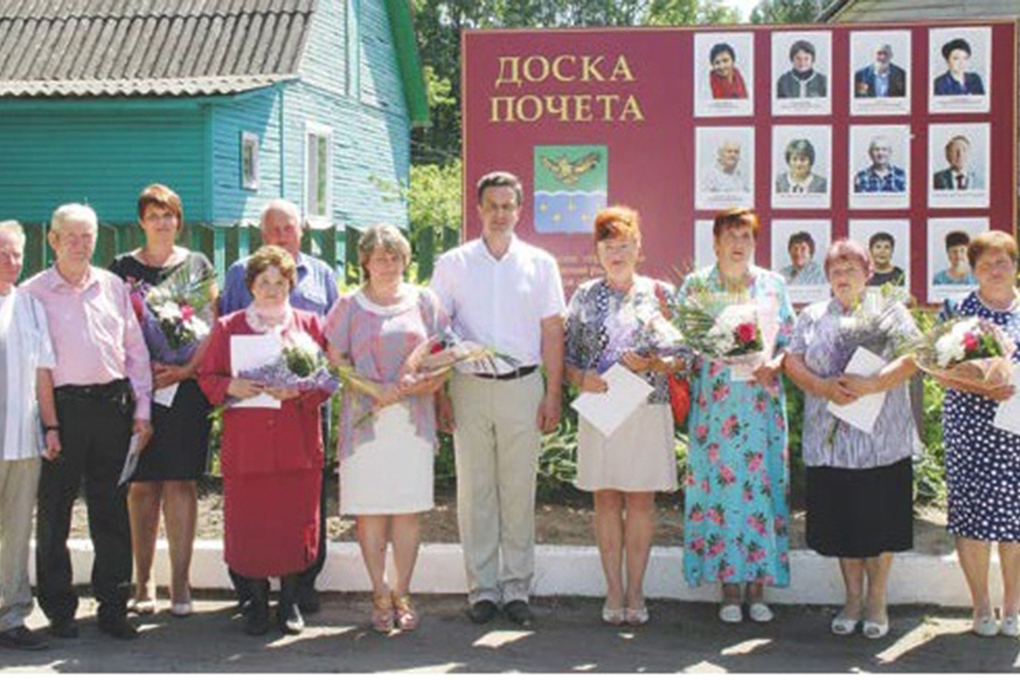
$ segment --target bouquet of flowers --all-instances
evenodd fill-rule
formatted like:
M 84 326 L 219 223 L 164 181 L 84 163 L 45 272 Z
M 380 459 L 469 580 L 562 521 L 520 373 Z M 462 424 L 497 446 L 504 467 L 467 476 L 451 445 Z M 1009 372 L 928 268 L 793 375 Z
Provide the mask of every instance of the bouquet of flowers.
M 136 284 L 133 300 L 150 354 L 155 361 L 176 365 L 186 364 L 204 339 L 209 335 L 213 318 L 212 303 L 213 277 L 206 273 L 195 272 L 186 267 L 181 267 L 157 285 L 144 287 Z
M 304 332 L 282 334 L 283 350 L 277 359 L 260 367 L 238 372 L 240 377 L 250 379 L 272 388 L 293 388 L 303 391 L 316 389 L 333 393 L 339 386 L 341 378 L 332 371 L 322 350 L 316 342 Z
M 687 287 L 687 294 L 683 300 L 676 302 L 671 321 L 680 333 L 685 344 L 698 354 L 715 361 L 720 361 L 729 364 L 748 364 L 757 362 L 761 357 L 764 347 L 757 306 L 731 294 L 714 292 L 698 281 Z
M 450 331 L 444 334 L 428 338 L 413 349 L 405 361 L 402 379 L 403 383 L 408 384 L 445 375 L 461 364 L 478 363 L 485 372 L 498 373 L 496 359 L 516 368 L 518 362 L 511 357 L 470 341 L 463 341 Z
M 1003 384 L 1011 380 L 1012 372 L 1011 358 L 1016 349 L 1015 343 L 995 323 L 974 316 L 947 320 L 936 325 L 916 342 L 907 347 L 907 351 L 913 354 L 916 363 L 924 371 L 934 376 L 974 386 L 993 386 Z

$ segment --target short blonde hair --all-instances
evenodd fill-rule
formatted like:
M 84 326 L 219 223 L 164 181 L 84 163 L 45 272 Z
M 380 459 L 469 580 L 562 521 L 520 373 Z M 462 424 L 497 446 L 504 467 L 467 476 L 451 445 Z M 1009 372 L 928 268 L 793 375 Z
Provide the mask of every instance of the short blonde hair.
M 258 249 L 248 260 L 246 265 L 245 282 L 250 293 L 258 276 L 271 267 L 276 267 L 282 276 L 289 281 L 289 290 L 293 291 L 296 284 L 296 262 L 289 252 L 279 246 L 267 245 Z
M 26 240 L 26 236 L 21 224 L 14 220 L 7 220 L 5 221 L 0 221 L 0 233 L 5 233 L 12 237 L 20 250 L 24 250 Z
M 366 266 L 373 253 L 377 248 L 382 247 L 386 252 L 399 255 L 402 259 L 405 269 L 411 261 L 411 247 L 408 241 L 401 231 L 391 224 L 375 224 L 368 227 L 359 238 L 358 245 L 358 251 L 359 263 L 364 277 L 367 281 L 370 276 Z
M 999 230 L 991 230 L 982 233 L 970 240 L 967 251 L 968 261 L 973 270 L 976 266 L 978 259 L 988 251 L 999 251 L 1010 257 L 1015 266 L 1018 262 L 1018 246 L 1016 241 L 1009 233 Z
M 53 213 L 50 224 L 50 231 L 59 235 L 68 223 L 75 222 L 83 222 L 89 225 L 92 232 L 97 234 L 98 230 L 98 219 L 96 213 L 90 206 L 78 203 L 70 203 L 59 206 Z

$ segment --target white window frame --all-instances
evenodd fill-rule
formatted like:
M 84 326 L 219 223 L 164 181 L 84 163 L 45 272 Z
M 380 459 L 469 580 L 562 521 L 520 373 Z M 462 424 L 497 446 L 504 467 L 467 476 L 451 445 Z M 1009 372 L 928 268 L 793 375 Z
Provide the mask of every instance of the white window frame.
M 260 172 L 259 159 L 259 137 L 256 133 L 245 131 L 240 132 L 240 180 L 241 188 L 247 190 L 257 191 L 259 187 Z M 252 173 L 250 177 L 246 177 L 244 160 L 245 156 L 245 150 L 248 146 L 252 148 Z
M 303 193 L 304 211 L 306 218 L 311 225 L 319 227 L 327 226 L 332 222 L 333 188 L 333 130 L 328 126 L 308 121 L 306 122 L 303 140 Z M 311 160 L 309 156 L 309 142 L 313 138 L 326 138 L 326 161 L 325 214 L 318 214 L 314 209 L 314 201 L 310 199 L 309 193 L 316 179 L 310 176 L 309 169 Z

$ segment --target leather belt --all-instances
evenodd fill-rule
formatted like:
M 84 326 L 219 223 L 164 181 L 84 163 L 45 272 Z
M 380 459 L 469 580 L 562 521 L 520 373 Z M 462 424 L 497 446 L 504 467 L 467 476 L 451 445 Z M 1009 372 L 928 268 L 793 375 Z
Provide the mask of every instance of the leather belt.
M 104 384 L 76 385 L 70 384 L 56 387 L 54 391 L 56 397 L 60 398 L 83 399 L 89 399 L 98 398 L 105 399 L 118 397 L 124 393 L 125 389 L 130 390 L 130 382 L 126 379 L 120 379 Z
M 537 365 L 531 365 L 517 368 L 510 372 L 501 374 L 483 373 L 473 373 L 475 377 L 502 381 L 513 380 L 525 377 L 536 371 L 538 367 Z

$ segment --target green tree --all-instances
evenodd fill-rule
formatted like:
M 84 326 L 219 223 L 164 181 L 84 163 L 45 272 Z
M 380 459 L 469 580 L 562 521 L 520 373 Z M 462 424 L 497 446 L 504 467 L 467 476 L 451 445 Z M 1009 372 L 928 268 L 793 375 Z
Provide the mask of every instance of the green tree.
M 786 24 L 809 23 L 815 22 L 822 8 L 823 0 L 762 0 L 751 13 L 751 22 L 757 24 Z
M 736 9 L 724 5 L 723 0 L 652 0 L 647 11 L 644 23 L 652 25 L 728 24 L 737 22 L 738 18 Z

